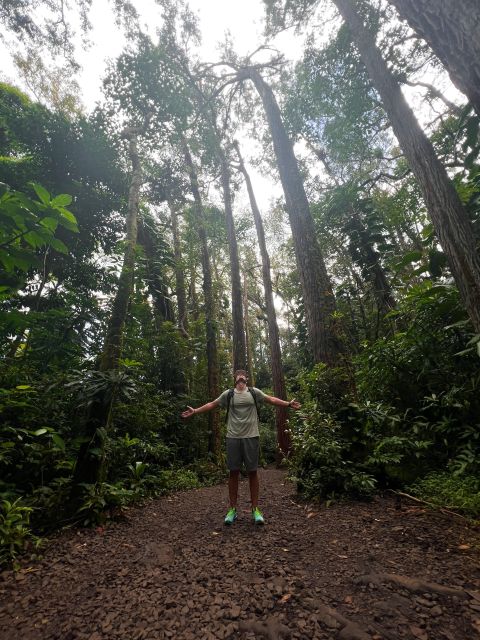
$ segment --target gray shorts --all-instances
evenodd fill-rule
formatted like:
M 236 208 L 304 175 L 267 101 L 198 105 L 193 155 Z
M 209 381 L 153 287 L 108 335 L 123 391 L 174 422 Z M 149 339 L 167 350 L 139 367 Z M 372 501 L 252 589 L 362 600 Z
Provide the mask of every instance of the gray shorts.
M 253 471 L 257 469 L 259 456 L 259 437 L 237 438 L 226 437 L 227 468 L 231 471 L 239 471 L 243 462 L 247 471 Z

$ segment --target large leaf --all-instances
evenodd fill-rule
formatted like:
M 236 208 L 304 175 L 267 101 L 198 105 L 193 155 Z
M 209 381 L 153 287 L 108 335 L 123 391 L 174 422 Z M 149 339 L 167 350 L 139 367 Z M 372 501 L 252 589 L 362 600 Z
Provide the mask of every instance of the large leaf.
M 54 233 L 58 226 L 58 221 L 56 218 L 50 217 L 46 217 L 41 220 L 40 224 L 48 229 Z
M 60 240 L 57 238 L 52 238 L 49 243 L 53 249 L 54 248 L 57 251 L 61 253 L 66 254 L 68 253 L 68 249 L 66 245 Z
M 32 186 L 41 202 L 47 205 L 49 204 L 51 199 L 48 191 L 38 183 L 31 183 L 31 187 Z
M 61 194 L 52 199 L 52 200 L 50 204 L 53 206 L 58 207 L 64 207 L 70 205 L 72 202 L 72 198 L 73 197 L 68 194 Z
M 407 253 L 395 264 L 396 268 L 400 268 L 412 263 L 417 262 L 422 258 L 422 251 L 416 250 Z

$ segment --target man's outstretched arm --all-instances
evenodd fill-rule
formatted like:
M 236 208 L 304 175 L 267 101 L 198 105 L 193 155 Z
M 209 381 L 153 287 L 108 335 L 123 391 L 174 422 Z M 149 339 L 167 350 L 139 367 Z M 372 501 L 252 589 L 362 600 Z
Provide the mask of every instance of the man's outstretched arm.
M 301 404 L 294 399 L 290 401 L 283 400 L 279 398 L 272 396 L 265 395 L 264 401 L 269 404 L 281 407 L 288 407 L 296 410 L 301 408 Z
M 213 401 L 205 404 L 197 408 L 192 408 L 194 407 L 187 406 L 187 408 L 181 415 L 182 418 L 188 418 L 196 414 L 207 412 L 212 410 L 218 407 L 219 403 L 218 399 Z

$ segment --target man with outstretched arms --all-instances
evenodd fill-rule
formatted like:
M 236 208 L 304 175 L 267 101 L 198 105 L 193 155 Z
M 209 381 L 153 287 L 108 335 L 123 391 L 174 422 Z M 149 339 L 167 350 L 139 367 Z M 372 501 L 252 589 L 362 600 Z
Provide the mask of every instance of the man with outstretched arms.
M 244 463 L 249 477 L 249 482 L 253 523 L 258 524 L 264 524 L 264 517 L 258 506 L 259 492 L 259 481 L 257 472 L 259 453 L 259 431 L 258 406 L 263 403 L 295 409 L 299 409 L 301 405 L 294 399 L 289 402 L 276 397 L 264 394 L 260 389 L 247 386 L 247 373 L 243 370 L 236 370 L 234 376 L 234 388 L 226 390 L 215 400 L 196 408 L 189 407 L 181 414 L 183 418 L 188 418 L 196 414 L 210 411 L 218 407 L 227 408 L 227 427 L 226 442 L 227 464 L 229 471 L 229 500 L 230 506 L 224 521 L 227 526 L 233 524 L 237 517 L 237 507 L 240 466 Z

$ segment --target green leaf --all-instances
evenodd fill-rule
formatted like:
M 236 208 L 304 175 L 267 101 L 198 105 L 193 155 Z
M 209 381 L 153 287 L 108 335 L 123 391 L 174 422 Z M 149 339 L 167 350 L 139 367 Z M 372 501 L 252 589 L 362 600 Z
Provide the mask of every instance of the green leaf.
M 57 251 L 61 253 L 66 254 L 68 253 L 68 249 L 67 247 L 62 241 L 57 238 L 52 238 L 50 242 L 51 247 L 55 249 Z
M 48 191 L 38 183 L 31 183 L 31 185 L 35 191 L 40 201 L 47 205 L 50 203 L 50 195 Z
M 45 428 L 40 428 L 33 432 L 33 435 L 38 436 L 45 434 L 48 430 Z
M 41 247 L 50 242 L 52 233 L 46 229 L 44 230 L 31 231 L 24 235 L 23 238 L 31 247 L 36 248 Z
M 62 208 L 58 208 L 55 210 L 59 211 L 60 215 L 59 222 L 63 227 L 75 232 L 78 232 L 78 227 L 77 222 L 75 216 L 71 212 L 66 209 Z
M 32 388 L 31 385 L 18 385 L 17 384 L 16 389 L 21 390 L 31 389 Z
M 54 218 L 50 217 L 45 217 L 47 218 L 43 218 L 40 222 L 40 224 L 48 229 L 54 233 L 58 226 L 58 220 Z
M 56 433 L 52 433 L 51 436 L 52 440 L 58 448 L 62 450 L 63 452 L 65 449 L 65 441 Z
M 53 199 L 50 204 L 55 207 L 62 207 L 70 205 L 72 202 L 72 198 L 73 197 L 68 194 L 60 194 Z
M 417 250 L 406 253 L 402 258 L 397 262 L 395 266 L 399 268 L 418 261 L 422 258 L 422 251 Z

